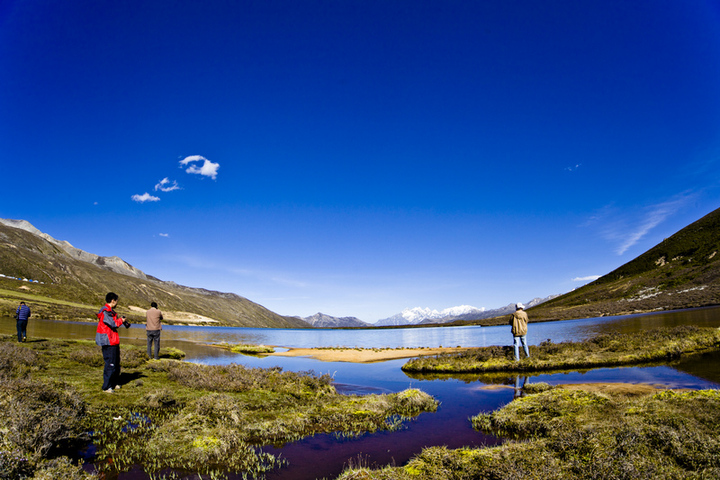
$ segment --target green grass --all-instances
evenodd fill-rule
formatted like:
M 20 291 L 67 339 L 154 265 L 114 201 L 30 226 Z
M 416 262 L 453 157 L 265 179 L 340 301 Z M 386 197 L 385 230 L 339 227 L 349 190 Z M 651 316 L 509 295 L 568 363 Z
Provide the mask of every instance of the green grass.
M 3 289 L 0 289 L 0 295 L 17 299 L 18 301 L 35 302 L 58 304 L 80 308 L 96 308 L 94 306 L 72 302 L 50 298 L 45 296 Z
M 379 430 L 395 430 L 407 419 L 437 408 L 437 402 L 425 393 L 413 389 L 389 395 L 347 396 L 336 393 L 330 376 L 304 372 L 286 372 L 279 369 L 248 368 L 241 365 L 207 366 L 168 359 L 148 360 L 143 348 L 121 344 L 122 387 L 111 394 L 101 392 L 103 362 L 99 348 L 87 341 L 51 340 L 41 339 L 23 344 L 14 343 L 10 335 L 0 337 L 0 379 L 4 386 L 0 393 L 0 431 L 5 433 L 0 441 L 0 479 L 4 468 L 17 476 L 20 471 L 44 472 L 46 468 L 74 469 L 64 454 L 91 440 L 97 447 L 96 467 L 110 476 L 139 465 L 150 474 L 171 471 L 195 473 L 221 479 L 227 471 L 258 476 L 283 464 L 283 460 L 262 450 L 263 445 L 279 445 L 319 433 L 336 433 L 342 436 L 355 436 Z M 82 472 L 61 475 L 67 478 L 84 478 Z M 160 351 L 165 358 L 175 353 Z
M 261 345 L 245 344 L 232 345 L 226 344 L 216 344 L 215 346 L 221 347 L 234 353 L 244 354 L 249 355 L 256 355 L 269 354 L 274 353 L 275 349 L 270 346 Z
M 511 347 L 485 347 L 458 353 L 412 359 L 402 366 L 403 371 L 411 373 L 469 373 L 492 372 L 521 372 L 578 369 L 638 364 L 676 359 L 682 356 L 706 352 L 720 348 L 720 329 L 682 326 L 670 329 L 658 329 L 632 334 L 613 333 L 600 335 L 582 342 L 553 343 L 549 341 L 530 347 L 530 358 L 525 358 L 521 351 L 521 361 L 515 361 Z
M 632 398 L 556 388 L 548 388 L 516 400 L 496 412 L 478 415 L 472 418 L 473 427 L 488 433 L 505 436 L 509 441 L 500 446 L 481 449 L 464 448 L 453 450 L 443 447 L 427 448 L 403 466 L 384 467 L 376 470 L 365 468 L 348 469 L 338 478 L 342 480 L 429 480 L 444 479 L 453 480 L 486 479 L 500 480 L 523 479 L 707 479 L 720 477 L 720 390 L 705 390 L 686 392 L 667 391 L 653 395 Z

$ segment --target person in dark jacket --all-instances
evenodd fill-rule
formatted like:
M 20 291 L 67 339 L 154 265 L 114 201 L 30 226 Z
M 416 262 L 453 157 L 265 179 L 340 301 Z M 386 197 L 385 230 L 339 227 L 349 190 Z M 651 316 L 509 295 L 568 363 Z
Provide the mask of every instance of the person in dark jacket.
M 17 328 L 18 342 L 26 342 L 27 335 L 26 333 L 28 321 L 31 315 L 31 311 L 29 307 L 24 302 L 20 302 L 19 306 L 17 308 L 15 317 L 17 321 Z
M 124 317 L 119 317 L 114 310 L 118 303 L 119 296 L 113 292 L 109 292 L 106 296 L 106 303 L 97 314 L 98 318 L 98 326 L 96 332 L 96 344 L 101 346 L 104 361 L 103 380 L 102 390 L 107 393 L 113 393 L 113 388 L 117 389 L 121 387 L 119 385 L 120 369 L 120 352 L 118 328 L 124 324 L 128 327 Z

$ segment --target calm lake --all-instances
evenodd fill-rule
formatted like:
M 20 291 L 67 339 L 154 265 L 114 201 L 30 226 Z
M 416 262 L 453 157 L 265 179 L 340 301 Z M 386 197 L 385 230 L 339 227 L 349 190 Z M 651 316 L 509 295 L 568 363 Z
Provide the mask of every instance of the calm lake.
M 162 335 L 162 347 L 173 346 L 186 352 L 188 361 L 209 364 L 237 363 L 255 367 L 281 367 L 286 370 L 330 373 L 339 392 L 356 394 L 395 392 L 411 387 L 418 388 L 432 395 L 442 403 L 437 412 L 422 414 L 399 432 L 366 435 L 355 439 L 339 439 L 332 435 L 319 435 L 279 448 L 265 448 L 269 452 L 279 454 L 290 462 L 289 466 L 268 475 L 268 479 L 297 480 L 337 477 L 348 463 L 370 465 L 402 464 L 428 446 L 445 445 L 451 448 L 497 444 L 502 440 L 473 431 L 468 417 L 496 409 L 511 401 L 519 391 L 513 387 L 529 382 L 565 383 L 618 382 L 662 384 L 672 388 L 720 388 L 720 353 L 667 365 L 594 369 L 590 371 L 531 376 L 484 377 L 480 375 L 455 377 L 448 375 L 428 379 L 422 376 L 408 376 L 399 369 L 406 359 L 369 364 L 318 361 L 307 358 L 275 357 L 259 358 L 234 354 L 204 345 L 214 343 L 250 343 L 286 347 L 436 347 L 510 345 L 511 337 L 508 326 L 484 327 L 439 327 L 372 330 L 319 330 L 165 326 Z M 533 345 L 549 339 L 555 342 L 584 339 L 605 332 L 638 332 L 661 326 L 691 325 L 720 327 L 720 307 L 692 310 L 530 324 L 528 340 Z M 28 337 L 54 337 L 74 339 L 94 339 L 95 324 L 30 319 Z M 121 329 L 122 342 L 145 345 L 145 332 L 141 324 L 127 330 Z M 0 324 L 0 333 L 15 334 L 13 319 L 4 319 Z M 144 479 L 149 477 L 135 470 L 121 475 L 120 479 Z

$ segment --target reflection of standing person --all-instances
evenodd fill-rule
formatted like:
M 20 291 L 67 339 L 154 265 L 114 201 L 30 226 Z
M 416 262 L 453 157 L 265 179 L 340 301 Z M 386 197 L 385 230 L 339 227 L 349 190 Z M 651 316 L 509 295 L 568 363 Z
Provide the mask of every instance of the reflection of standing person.
M 526 355 L 528 357 L 530 357 L 526 339 L 528 318 L 527 314 L 524 310 L 524 306 L 521 302 L 516 305 L 516 310 L 512 315 L 510 322 L 512 326 L 512 331 L 514 347 L 514 352 L 515 360 L 519 362 L 519 348 L 521 342 Z
M 514 392 L 514 399 L 519 398 L 523 396 L 523 391 L 524 387 L 527 382 L 527 376 L 522 377 L 522 381 L 520 376 L 516 375 L 515 379 Z
M 30 309 L 25 303 L 21 301 L 16 311 L 17 328 L 18 342 L 26 342 L 27 333 L 26 333 L 28 321 L 31 315 Z
M 154 359 L 159 359 L 160 341 L 160 336 L 162 328 L 161 321 L 163 318 L 162 312 L 157 308 L 158 306 L 156 302 L 151 302 L 151 308 L 146 313 L 146 323 L 147 345 L 147 353 L 148 357 L 152 358 L 151 352 L 153 344 L 154 342 Z
M 104 361 L 103 380 L 102 390 L 108 393 L 113 393 L 113 388 L 119 388 L 118 384 L 120 375 L 120 358 L 119 335 L 117 329 L 125 322 L 124 318 L 119 317 L 114 310 L 118 303 L 118 295 L 110 291 L 106 296 L 106 303 L 97 314 L 99 320 L 96 335 L 96 344 L 101 346 Z

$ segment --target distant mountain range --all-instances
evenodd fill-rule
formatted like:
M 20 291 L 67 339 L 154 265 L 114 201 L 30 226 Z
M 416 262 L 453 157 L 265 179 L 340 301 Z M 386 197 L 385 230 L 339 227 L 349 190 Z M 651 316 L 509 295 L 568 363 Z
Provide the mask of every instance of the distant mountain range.
M 465 305 L 448 308 L 441 311 L 420 307 L 408 308 L 397 314 L 387 318 L 378 320 L 375 324 L 377 326 L 396 326 L 415 325 L 425 323 L 441 323 L 450 318 L 454 318 L 464 315 L 480 315 L 485 309 Z
M 448 308 L 440 311 L 417 307 L 403 310 L 402 312 L 391 317 L 379 320 L 373 325 L 378 326 L 395 326 L 429 324 L 439 324 L 460 321 L 479 320 L 512 313 L 515 309 L 515 303 L 494 309 L 479 308 L 466 305 Z M 536 298 L 524 303 L 527 308 L 535 306 L 559 296 L 560 295 L 553 295 L 545 298 Z
M 34 317 L 53 319 L 91 320 L 104 301 L 105 293 L 115 291 L 121 297 L 119 311 L 133 321 L 144 321 L 144 312 L 152 301 L 158 302 L 168 319 L 186 323 L 202 322 L 221 325 L 259 327 L 308 328 L 308 324 L 297 318 L 281 316 L 239 295 L 183 286 L 170 281 L 163 281 L 146 274 L 118 257 L 103 257 L 83 251 L 64 241 L 60 241 L 40 231 L 27 221 L 0 219 L 0 275 L 0 288 L 19 300 L 32 295 Z M 10 316 L 16 305 L 15 299 L 0 298 L 0 316 Z
M 314 315 L 301 319 L 316 328 L 329 328 L 352 327 L 367 327 L 372 325 L 362 321 L 355 317 L 335 317 L 318 312 Z
M 502 307 L 488 310 L 466 305 L 452 307 L 439 311 L 421 307 L 409 308 L 391 317 L 379 320 L 373 324 L 362 321 L 355 317 L 335 317 L 321 313 L 301 319 L 314 327 L 325 328 L 367 327 L 378 326 L 401 326 L 436 324 L 442 324 L 457 321 L 467 321 L 484 319 L 512 313 L 515 309 L 515 303 Z M 533 307 L 560 295 L 553 295 L 545 298 L 537 298 L 524 303 L 527 308 Z

